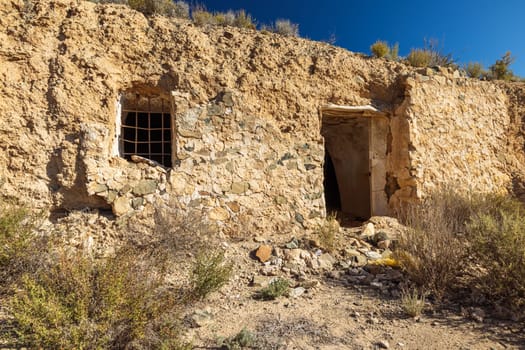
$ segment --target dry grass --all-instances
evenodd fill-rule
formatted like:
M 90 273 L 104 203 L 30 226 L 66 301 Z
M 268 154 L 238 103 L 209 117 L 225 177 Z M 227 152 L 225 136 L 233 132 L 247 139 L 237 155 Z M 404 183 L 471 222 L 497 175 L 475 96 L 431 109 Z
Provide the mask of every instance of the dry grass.
M 318 233 L 318 243 L 321 248 L 329 252 L 333 252 L 337 246 L 337 235 L 339 231 L 339 223 L 336 219 L 335 214 L 330 214 L 326 219 L 323 224 L 319 226 Z
M 403 310 L 408 316 L 412 317 L 416 317 L 421 315 L 424 309 L 425 305 L 426 293 L 422 293 L 417 289 L 413 289 L 409 290 L 402 290 L 401 295 L 401 306 Z

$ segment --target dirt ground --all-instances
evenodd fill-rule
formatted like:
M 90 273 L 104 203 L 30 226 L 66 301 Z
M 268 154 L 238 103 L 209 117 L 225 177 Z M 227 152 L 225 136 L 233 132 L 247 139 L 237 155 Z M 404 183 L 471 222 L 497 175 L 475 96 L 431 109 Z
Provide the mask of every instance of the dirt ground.
M 400 299 L 389 295 L 374 287 L 349 283 L 337 273 L 321 273 L 304 277 L 311 282 L 318 282 L 317 286 L 306 290 L 304 294 L 296 298 L 281 297 L 273 301 L 256 300 L 253 295 L 261 288 L 250 285 L 251 278 L 260 274 L 261 263 L 247 257 L 250 249 L 257 244 L 243 244 L 228 247 L 230 258 L 234 255 L 236 260 L 235 276 L 228 285 L 197 306 L 197 312 L 206 315 L 197 325 L 188 314 L 189 338 L 193 340 L 196 349 L 215 349 L 222 338 L 234 336 L 244 328 L 256 336 L 255 347 L 262 349 L 467 349 L 525 349 L 525 325 L 521 323 L 487 318 L 475 320 L 466 309 L 453 305 L 439 307 L 428 304 L 420 317 L 414 318 L 408 317 L 402 309 Z

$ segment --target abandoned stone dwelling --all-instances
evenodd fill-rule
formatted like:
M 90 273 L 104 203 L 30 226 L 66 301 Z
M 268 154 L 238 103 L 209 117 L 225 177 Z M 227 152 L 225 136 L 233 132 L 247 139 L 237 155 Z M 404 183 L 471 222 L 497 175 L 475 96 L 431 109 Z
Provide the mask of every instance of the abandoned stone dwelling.
M 403 202 L 416 200 L 449 183 L 464 191 L 505 191 L 519 189 L 523 181 L 523 129 L 525 89 L 522 85 L 497 84 L 465 78 L 457 71 L 442 68 L 414 70 L 400 63 L 368 58 L 324 43 L 229 27 L 200 28 L 185 20 L 146 17 L 123 6 L 68 0 L 39 1 L 29 10 L 22 0 L 7 0 L 0 8 L 0 58 L 0 182 L 2 197 L 16 197 L 35 206 L 70 211 L 91 207 L 111 211 L 117 216 L 130 216 L 161 203 L 200 211 L 209 219 L 227 227 L 244 216 L 252 217 L 255 229 L 277 231 L 308 228 L 332 210 L 356 218 L 393 214 Z

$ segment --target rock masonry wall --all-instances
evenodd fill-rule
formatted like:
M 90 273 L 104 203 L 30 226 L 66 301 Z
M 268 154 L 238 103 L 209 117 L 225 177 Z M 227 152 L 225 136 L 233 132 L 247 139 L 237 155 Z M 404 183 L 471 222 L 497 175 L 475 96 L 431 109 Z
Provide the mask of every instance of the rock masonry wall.
M 521 164 L 517 159 L 511 168 L 505 156 L 509 149 L 505 142 L 509 127 L 509 101 L 502 89 L 493 84 L 464 79 L 447 70 L 415 73 L 403 64 L 366 58 L 327 44 L 234 28 L 200 28 L 185 20 L 150 18 L 122 6 L 63 0 L 40 2 L 6 0 L 0 7 L 0 51 L 0 104 L 2 108 L 0 124 L 0 180 L 2 197 L 14 197 L 37 207 L 73 210 L 88 208 L 110 209 L 118 216 L 132 217 L 138 211 L 166 204 L 177 206 L 184 210 L 197 210 L 226 229 L 249 216 L 254 231 L 287 232 L 313 228 L 325 214 L 323 191 L 324 144 L 320 134 L 321 120 L 320 107 L 329 104 L 350 106 L 373 105 L 388 116 L 385 154 L 375 156 L 386 163 L 385 194 L 392 210 L 401 202 L 414 200 L 442 184 L 452 181 L 465 188 L 487 191 L 508 188 L 514 170 Z M 127 161 L 112 153 L 117 124 L 119 95 L 125 91 L 164 93 L 172 101 L 175 126 L 173 146 L 177 161 L 172 169 Z

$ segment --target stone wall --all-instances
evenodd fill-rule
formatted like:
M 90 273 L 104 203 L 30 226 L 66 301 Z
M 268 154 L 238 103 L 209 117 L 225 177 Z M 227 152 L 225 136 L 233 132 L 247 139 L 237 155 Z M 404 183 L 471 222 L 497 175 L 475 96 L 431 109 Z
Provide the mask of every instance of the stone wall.
M 433 69 L 427 69 L 418 74 L 409 75 L 405 81 L 407 97 L 398 112 L 405 116 L 409 129 L 408 152 L 410 166 L 409 173 L 413 179 L 414 189 L 418 198 L 427 194 L 443 186 L 451 186 L 459 191 L 484 192 L 506 192 L 510 183 L 510 169 L 507 165 L 506 153 L 510 122 L 507 106 L 508 100 L 504 92 L 494 84 L 461 77 L 457 74 L 437 74 Z
M 74 211 L 85 208 L 111 209 L 116 216 L 134 218 L 134 214 L 163 204 L 175 205 L 182 210 L 197 210 L 224 229 L 247 222 L 244 227 L 253 232 L 287 233 L 314 228 L 325 213 L 323 179 L 324 141 L 321 135 L 322 105 L 373 106 L 384 116 L 371 126 L 372 202 L 390 203 L 382 212 L 391 212 L 403 201 L 412 201 L 450 181 L 467 190 L 498 191 L 508 186 L 521 161 L 510 166 L 508 154 L 519 151 L 506 145 L 506 133 L 517 134 L 516 128 L 509 128 L 510 105 L 521 99 L 508 99 L 502 89 L 491 83 L 472 81 L 448 70 L 417 72 L 401 63 L 367 58 L 327 44 L 230 27 L 197 27 L 189 21 L 156 17 L 148 18 L 123 6 L 64 0 L 41 1 L 29 8 L 24 0 L 9 0 L 0 7 L 0 47 L 0 188 L 3 197 L 11 197 L 39 208 Z M 118 128 L 120 95 L 127 91 L 160 93 L 170 99 L 174 124 L 173 144 L 174 164 L 170 170 L 147 162 L 129 162 L 115 154 L 115 140 Z

